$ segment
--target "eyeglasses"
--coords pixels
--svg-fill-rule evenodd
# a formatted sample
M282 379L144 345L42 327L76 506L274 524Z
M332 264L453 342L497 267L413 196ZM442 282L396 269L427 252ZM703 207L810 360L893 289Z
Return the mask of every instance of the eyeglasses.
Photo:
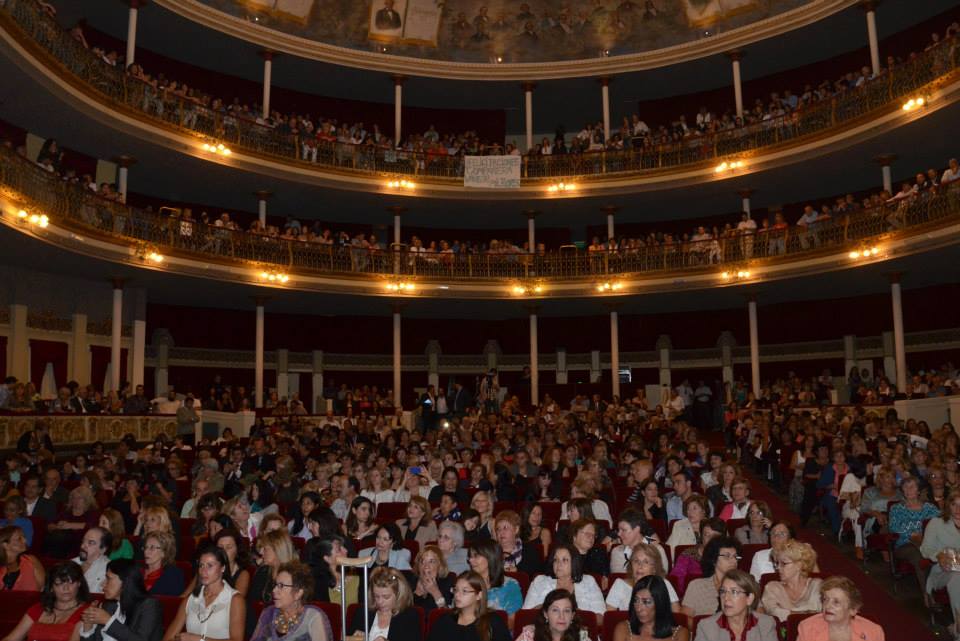
M721 588L717 593L722 597L728 595L735 597L745 596L749 594L749 593L743 590L735 589L729 589Z
M717 556L729 560L734 560L738 561L742 559L741 556L734 553L722 553Z
M289 588L292 589L296 587L292 584L287 584L280 582L276 582L274 585L273 590Z

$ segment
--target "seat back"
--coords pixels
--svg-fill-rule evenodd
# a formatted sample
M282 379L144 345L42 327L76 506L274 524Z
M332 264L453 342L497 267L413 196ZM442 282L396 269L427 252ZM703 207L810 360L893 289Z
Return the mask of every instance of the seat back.
M160 603L162 610L163 623L165 630L172 623L176 616L183 600L178 596L154 596Z
M316 606L325 613L330 622L332 631L333 641L339 640L343 638L341 627L341 609L339 605L334 603L317 601L313 601L309 604Z

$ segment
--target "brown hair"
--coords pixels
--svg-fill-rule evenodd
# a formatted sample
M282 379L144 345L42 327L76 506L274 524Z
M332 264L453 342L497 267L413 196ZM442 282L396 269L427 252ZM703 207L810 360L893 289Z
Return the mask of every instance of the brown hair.
M852 610L858 611L863 606L863 600L860 590L852 580L843 576L831 576L823 581L820 588L820 593L822 597L826 592L832 589L838 589L846 593Z
M413 603L413 596L409 584L403 574L394 568L386 567L379 567L374 570L370 576L369 601L369 609L375 609L373 592L375 588L390 588L397 599L393 613L395 615L411 607Z
M156 541L160 547L163 555L162 566L168 566L174 564L176 553L176 542L173 535L169 532L163 531L155 531L144 536L143 541L145 547L151 539Z
M116 551L122 544L126 536L125 524L121 513L115 509L111 508L106 508L101 513L101 518L106 519L107 523L106 529L109 531L112 537L112 548L110 552Z
M692 504L696 504L700 506L703 512L703 520L709 518L710 510L706 497L700 494L692 494L683 501L683 514L686 515L689 507Z
M750 610L753 611L760 605L760 588L756 580L750 573L737 569L732 569L724 574L722 581L731 581L735 583L737 587L748 595L753 595L754 599L750 605Z
M291 577L292 590L302 590L303 594L299 600L303 604L313 600L314 586L314 580L311 569L309 566L299 561L292 561L280 565L277 571L277 576L282 572L287 572Z
M419 574L420 565L426 554L433 554L438 560L438 579L446 576L449 572L449 570L441 550L436 544L429 544L422 548L418 553L415 559L413 566L415 573Z

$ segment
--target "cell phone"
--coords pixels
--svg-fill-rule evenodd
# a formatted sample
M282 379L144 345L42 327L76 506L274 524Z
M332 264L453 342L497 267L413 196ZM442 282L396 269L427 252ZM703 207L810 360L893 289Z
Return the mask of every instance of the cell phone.
M411 467L409 468L409 472L414 475L418 475L422 473L422 468L417 466L415 467Z

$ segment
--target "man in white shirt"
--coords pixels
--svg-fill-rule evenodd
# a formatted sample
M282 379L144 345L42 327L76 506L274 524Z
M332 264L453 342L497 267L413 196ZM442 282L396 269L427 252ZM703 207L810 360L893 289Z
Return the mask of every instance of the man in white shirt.
M753 244L754 237L753 236L756 232L757 226L756 222L752 219L749 212L744 212L741 220L737 226L737 231L741 234L744 258L749 260L752 256Z
M152 400L151 404L154 408L155 413L160 414L166 414L175 415L180 407L182 402L177 398L174 387L170 386L166 397L161 396Z
M811 206L807 205L804 210L803 214L797 222L797 226L801 231L800 236L801 248L806 249L812 246L816 246L816 236L812 228L818 220L818 215L815 209Z
M960 179L960 164L956 158L951 158L948 163L948 167L944 172L941 179L941 185L946 185Z
M112 536L105 528L95 527L85 531L82 539L79 556L71 560L82 568L87 585L91 593L102 593L102 587L109 561L109 550L112 544Z

